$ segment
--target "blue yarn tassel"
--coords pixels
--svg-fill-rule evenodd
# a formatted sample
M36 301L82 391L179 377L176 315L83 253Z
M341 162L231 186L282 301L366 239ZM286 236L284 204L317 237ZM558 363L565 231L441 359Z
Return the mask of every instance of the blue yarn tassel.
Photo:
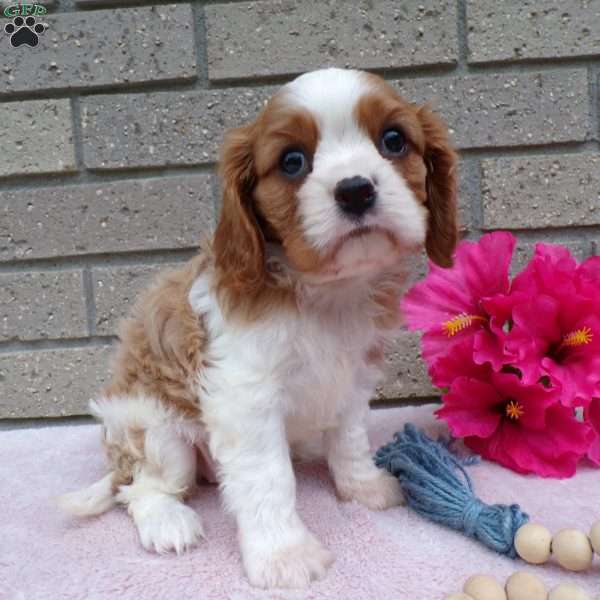
M416 429L414 425L406 424L403 432L395 433L394 441L379 449L374 459L377 466L386 469L399 480L409 507L425 518L462 532L501 554L515 558L514 538L518 529L529 520L528 515L522 512L518 505L487 505L475 496L472 483L464 467L478 461L480 457L472 456L461 459L450 451L448 441L435 441Z

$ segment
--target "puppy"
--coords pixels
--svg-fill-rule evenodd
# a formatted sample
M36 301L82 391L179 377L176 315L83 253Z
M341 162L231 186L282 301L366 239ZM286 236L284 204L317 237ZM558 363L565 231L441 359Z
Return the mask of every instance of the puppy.
M449 266L457 237L455 158L443 123L426 108L409 104L378 76L353 70L329 69L308 73L285 85L266 105L254 122L227 133L220 163L223 192L221 218L213 236L198 255L179 270L163 275L142 298L121 328L111 384L90 409L101 422L111 472L89 488L62 497L62 507L77 515L96 515L119 503L126 506L138 529L142 545L149 550L179 552L196 544L204 534L200 516L183 502L194 488L198 461L205 467L214 464L226 506L235 516L245 571L251 583L261 587L301 587L325 574L333 556L309 531L296 511L293 453L318 447L326 459L340 499L357 501L372 509L384 509L402 502L397 481L373 465L367 434L368 403L381 376L382 347L399 328L398 307L406 272L405 259L425 245L430 258L438 265Z

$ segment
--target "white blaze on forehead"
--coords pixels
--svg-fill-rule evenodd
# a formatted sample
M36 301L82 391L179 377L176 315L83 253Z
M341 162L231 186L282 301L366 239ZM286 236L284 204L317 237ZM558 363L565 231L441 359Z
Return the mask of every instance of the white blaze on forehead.
M286 100L292 104L309 110L316 122L322 136L327 133L341 136L356 130L357 125L354 114L355 107L362 96L372 91L373 87L364 73L358 71L333 68L306 73L283 87L282 91Z

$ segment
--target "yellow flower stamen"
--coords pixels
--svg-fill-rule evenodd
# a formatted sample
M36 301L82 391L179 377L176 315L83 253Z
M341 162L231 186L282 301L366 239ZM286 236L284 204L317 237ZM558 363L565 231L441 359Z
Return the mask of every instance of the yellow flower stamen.
M448 337L452 337L461 331L473 325L474 321L481 321L486 322L486 318L476 315L470 315L465 313L461 313L442 324L442 330Z
M511 419L517 420L523 415L525 411L523 406L517 402L512 399L506 406L505 411L506 409L506 416Z
M568 334L564 336L562 342L561 346L565 346L572 347L586 345L592 341L593 337L593 333L590 327L585 326Z

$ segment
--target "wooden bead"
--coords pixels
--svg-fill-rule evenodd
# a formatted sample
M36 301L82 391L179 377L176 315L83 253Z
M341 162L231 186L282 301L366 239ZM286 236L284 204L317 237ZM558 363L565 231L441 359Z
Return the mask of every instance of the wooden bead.
M522 559L531 564L543 564L550 558L552 536L549 530L541 525L534 523L527 523L518 529L514 542L517 552Z
M600 556L600 521L597 521L592 527L590 533L590 540L593 548L596 554Z
M555 534L552 540L552 552L559 564L565 568L574 571L583 571L591 567L593 556L592 546L589 539L583 532L573 529L564 529Z
M470 596L475 600L507 600L506 594L503 588L493 577L485 575L474 575L468 579L464 585L463 590L466 594Z
M574 584L568 583L563 583L554 588L550 593L547 600L591 600L591 597L580 587Z
M455 593L450 595L445 598L445 600L473 600L473 598L465 593L459 592L460 593Z
M547 591L542 581L535 575L525 572L516 572L508 578L506 585L506 591L508 600L547 600Z

